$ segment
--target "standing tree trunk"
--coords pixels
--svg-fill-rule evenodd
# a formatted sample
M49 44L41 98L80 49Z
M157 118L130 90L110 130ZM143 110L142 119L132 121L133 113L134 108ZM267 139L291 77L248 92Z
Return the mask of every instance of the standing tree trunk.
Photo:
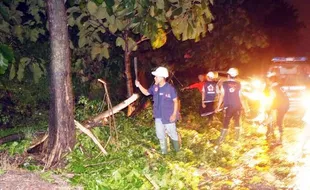
M66 17L67 19L65 8L64 1L54 0L48 0L47 3L48 12L49 30L51 38L51 55L50 78L50 89L51 97L49 119L49 132L48 143L46 151L47 154L46 159L46 167L48 168L60 161L63 154L71 150L75 144L75 129L73 111L73 99L71 79L71 67L68 31Z
M125 55L124 59L125 67L126 80L127 92L127 96L130 97L133 93L133 85L132 80L130 59L131 50L129 50L129 47L128 32L125 32Z
M133 93L133 87L131 71L131 65L130 58L131 50L129 50L129 46L128 33L126 30L125 35L125 48L124 57L125 71L126 79L127 93L127 97L130 97ZM129 117L134 110L134 108L132 104L128 106L127 114Z

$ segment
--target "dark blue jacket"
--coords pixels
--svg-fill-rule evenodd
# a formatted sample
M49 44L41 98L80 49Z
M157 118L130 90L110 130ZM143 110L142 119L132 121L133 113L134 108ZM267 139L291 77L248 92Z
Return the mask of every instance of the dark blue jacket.
M167 124L172 122L170 122L170 117L173 113L174 109L174 103L173 99L177 98L177 94L175 89L171 84L167 83L163 86L159 88L159 85L152 85L148 90L148 91L153 97L153 114L154 118L159 118L161 119L163 124Z
M215 100L216 94L216 88L217 82L215 81L206 81L204 84L203 88L204 90L204 101L207 102L213 102Z
M241 86L240 82L232 80L227 80L229 81L224 81L222 85L223 85L224 93L225 91L223 103L225 108L226 107L241 108L242 106L239 93L240 93L241 87Z

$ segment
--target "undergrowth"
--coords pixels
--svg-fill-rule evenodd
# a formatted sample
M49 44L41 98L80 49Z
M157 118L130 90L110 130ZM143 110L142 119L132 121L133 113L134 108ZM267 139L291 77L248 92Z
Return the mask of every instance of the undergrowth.
M108 155L103 155L98 148L88 136L77 132L77 143L73 151L63 159L69 164L64 168L53 171L59 174L71 174L70 182L74 185L81 185L86 189L205 189L260 189L260 187L280 189L294 177L289 175L294 164L286 160L286 150L282 147L273 147L265 138L264 132L260 131L260 127L243 121L243 129L241 138L238 142L234 141L234 131L232 125L225 141L219 149L215 150L214 143L220 133L222 116L218 113L212 123L208 123L205 118L199 116L197 111L192 111L193 107L183 107L182 120L177 123L178 130L182 138L182 147L180 152L175 153L171 145L168 154L163 156L159 151L159 144L155 132L151 108L144 109L141 113L132 118L128 118L122 112L115 115L118 134L118 141L114 138L110 138L109 126L95 127L92 131L107 151ZM21 154L30 141L29 134L27 140L17 143L9 143L0 146L0 151L8 151L10 155ZM77 109L87 109L75 111L81 120L87 117L83 114L90 115L92 110L98 110L98 106L87 107L83 106ZM22 167L32 170L41 169L27 159ZM298 120L289 118L287 125ZM90 104L85 101L79 103ZM6 134L1 131L1 136Z

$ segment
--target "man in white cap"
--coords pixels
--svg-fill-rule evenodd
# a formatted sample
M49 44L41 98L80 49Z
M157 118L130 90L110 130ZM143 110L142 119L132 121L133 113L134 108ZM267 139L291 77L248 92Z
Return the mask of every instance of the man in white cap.
M174 87L170 84L166 82L166 78L169 76L168 71L165 67L159 67L151 74L154 75L155 84L148 89L144 88L136 79L135 84L143 94L147 96L152 95L153 97L153 115L155 119L155 125L157 138L159 139L162 154L167 154L166 132L171 139L174 148L176 152L180 149L178 138L178 134L176 128L176 123L178 115L178 100L176 91Z
M221 104L223 103L224 109L224 114L223 129L221 130L221 134L219 138L218 139L218 145L222 143L227 135L229 123L232 118L234 119L235 131L235 140L239 140L240 130L240 113L242 109L242 107L244 107L240 97L241 97L241 86L240 82L236 80L236 78L239 74L237 69L235 68L230 68L227 73L228 73L228 80L223 82L223 83L220 90L220 95L219 102L218 106L216 110L218 112L220 109Z
M208 72L206 76L207 79L203 86L202 91L202 103L201 116L207 116L209 121L209 124L212 119L214 114L214 107L215 99L217 95L217 81L214 81L215 75L215 73L213 72Z

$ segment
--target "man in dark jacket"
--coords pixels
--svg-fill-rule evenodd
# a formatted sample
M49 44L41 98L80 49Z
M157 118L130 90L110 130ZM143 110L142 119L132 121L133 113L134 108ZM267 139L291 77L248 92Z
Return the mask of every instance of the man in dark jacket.
M278 82L278 78L275 73L268 73L267 77L268 79L269 93L272 99L271 109L270 107L269 115L276 115L276 125L278 128L280 136L277 142L277 144L282 144L283 128L283 123L284 117L287 112L289 108L289 99L285 92L282 90L280 85ZM266 136L268 137L269 135L274 133L274 129L272 124L267 126L268 127Z
M218 89L217 82L218 81L214 81L215 75L213 72L208 72L206 76L207 80L204 83L202 90L202 103L200 112L201 116L207 116L209 121L209 122L213 119L214 111L214 106L216 99L217 94L218 92L217 87Z
M234 119L235 131L235 140L239 140L240 130L240 114L243 107L243 103L241 100L241 86L240 82L236 80L236 78L239 74L237 69L235 68L230 68L227 73L228 75L228 80L223 82L220 90L220 94L219 103L217 109L215 110L219 112L221 104L223 103L224 115L223 128L222 128L220 136L217 141L218 145L222 143L227 135L229 123L232 118Z

